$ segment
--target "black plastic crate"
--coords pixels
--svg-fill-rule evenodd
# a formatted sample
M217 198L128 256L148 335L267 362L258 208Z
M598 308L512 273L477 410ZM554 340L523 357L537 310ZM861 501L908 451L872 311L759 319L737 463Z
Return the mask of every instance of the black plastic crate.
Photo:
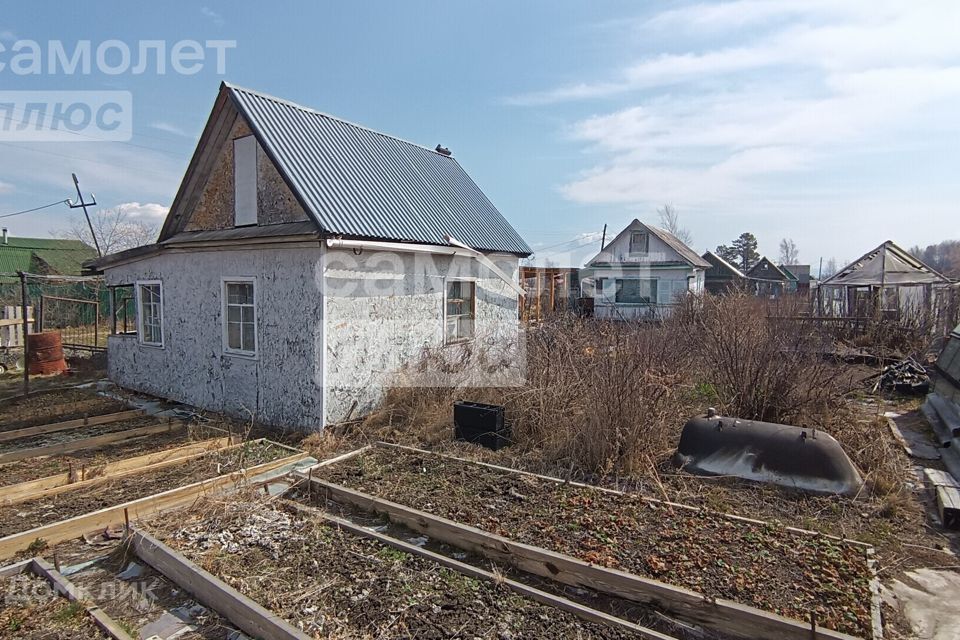
M504 406L460 401L454 404L454 436L456 440L477 444L494 450L498 450L511 444L511 431L504 418Z

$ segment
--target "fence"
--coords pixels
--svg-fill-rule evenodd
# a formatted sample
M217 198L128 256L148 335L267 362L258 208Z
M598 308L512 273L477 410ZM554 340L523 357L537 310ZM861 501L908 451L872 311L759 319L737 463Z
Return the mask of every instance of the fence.
M14 274L0 274L0 348L9 355L11 351L26 363L28 347L24 336L23 309L27 308L27 330L29 334L54 331L60 334L62 343L68 354L84 353L88 355L106 351L107 332L110 325L109 310L109 293L101 277L45 275L18 273ZM24 393L29 390L29 374L24 366Z

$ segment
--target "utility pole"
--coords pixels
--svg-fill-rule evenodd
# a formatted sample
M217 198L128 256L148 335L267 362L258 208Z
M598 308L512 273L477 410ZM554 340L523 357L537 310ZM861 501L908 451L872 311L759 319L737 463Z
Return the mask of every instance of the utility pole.
M602 235L601 246L601 252L605 247L605 240L607 228L607 224L604 224Z
M87 203L84 199L80 189L78 179L75 173L71 173L75 185L78 197L78 202L67 201L68 206L72 209L79 208L83 208L84 214L99 257L103 256L100 246L92 225L87 209L88 206L96 205L95 195L91 194L91 201Z

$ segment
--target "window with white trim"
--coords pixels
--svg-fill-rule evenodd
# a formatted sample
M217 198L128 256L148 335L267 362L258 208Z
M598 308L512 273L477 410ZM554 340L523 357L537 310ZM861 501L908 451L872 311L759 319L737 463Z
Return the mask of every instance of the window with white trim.
M162 285L160 281L137 282L138 315L138 329L139 339L142 344L153 346L163 346L163 336Z
M250 356L256 355L256 335L255 282L251 279L237 280L224 280L223 285L224 309L224 350L229 353Z
M475 303L476 291L474 282L467 280L448 280L446 286L445 309L446 322L445 339L447 343L456 342L472 339L474 335L475 317Z

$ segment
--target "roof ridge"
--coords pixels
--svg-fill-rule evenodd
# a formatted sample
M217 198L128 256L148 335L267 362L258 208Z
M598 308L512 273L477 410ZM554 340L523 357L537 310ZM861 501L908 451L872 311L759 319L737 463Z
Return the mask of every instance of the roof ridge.
M407 145L412 146L452 161L457 162L453 156L440 153L433 149L411 141L343 118L317 109L300 104L288 99L282 98L260 91L223 81L225 87L234 91L240 91L258 96L265 99L342 123Z

